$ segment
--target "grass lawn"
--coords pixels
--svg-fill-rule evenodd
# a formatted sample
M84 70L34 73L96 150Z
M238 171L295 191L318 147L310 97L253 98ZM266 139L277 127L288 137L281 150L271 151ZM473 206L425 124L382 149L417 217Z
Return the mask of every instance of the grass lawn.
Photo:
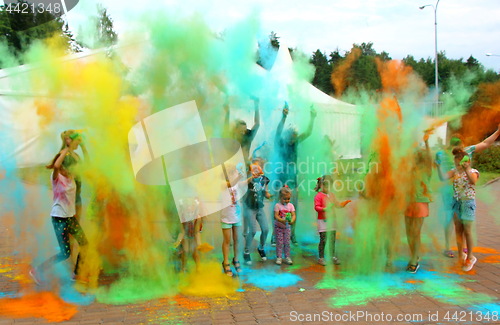
M496 178L500 177L500 173L496 172L481 172L480 170L480 176L476 185L477 186L482 186L486 184L488 182Z

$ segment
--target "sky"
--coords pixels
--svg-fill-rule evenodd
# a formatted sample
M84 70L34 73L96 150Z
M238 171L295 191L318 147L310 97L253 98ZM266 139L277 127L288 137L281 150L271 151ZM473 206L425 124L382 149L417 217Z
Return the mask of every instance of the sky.
M99 2L107 9L119 34L136 27L131 22L144 13L159 12L163 11L183 17L199 14L215 32L220 32L252 14L258 17L263 35L267 35L272 31L276 32L281 42L289 47L297 48L308 54L320 49L327 54L337 49L342 53L351 49L353 43L372 42L376 52L387 51L393 59L402 59L411 53L416 59L434 57L434 9L430 6L420 11L419 7L428 4L436 5L437 0L306 0L253 0L249 1L233 0L166 0L156 1L152 4L144 1L103 0ZM500 73L500 0L440 0L437 9L438 51L444 51L449 58L466 60L471 54L487 68ZM80 0L79 4L68 14L68 21L71 28L76 31L80 25L88 24L87 15L95 8L96 0ZM488 52L499 56L485 56Z

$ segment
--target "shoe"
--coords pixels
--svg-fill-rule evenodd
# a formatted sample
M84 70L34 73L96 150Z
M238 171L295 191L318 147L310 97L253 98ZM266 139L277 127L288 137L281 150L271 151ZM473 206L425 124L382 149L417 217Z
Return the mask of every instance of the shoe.
M278 258L280 257L276 258L276 261L275 262L277 265L281 265L282 263L282 258Z
M293 263L292 259L290 257L286 257L285 260L285 264L290 265L294 264Z
M454 258L455 256L452 250L446 250L443 252L444 256L451 258Z
M271 245L272 247L276 247L276 243L274 242L272 242Z
M264 249L261 249L259 248L257 249L262 261L266 261L267 259L267 257Z
M224 262L222 262L222 264L223 272L227 275L231 277L233 276L232 270L231 269L230 264L224 264Z
M332 258L334 265L339 265L341 264L340 260L336 257L332 257Z
M35 268L32 268L29 272L30 277L32 278L36 285L41 285L41 281L38 275L38 273Z
M419 268L421 266L417 263L416 265L408 264L407 268L406 269L407 272L415 274Z
M245 265L252 265L252 263L250 253L244 253L243 256Z
M240 263L237 259L236 261L235 258L233 258L232 263L235 268L235 269L237 273L241 273L242 271Z
M476 262L477 262L477 258L474 256L473 255L472 259L466 259L462 269L463 271L467 272L471 270Z
M295 240L293 240L292 243L294 246L298 246L299 245L297 241Z
M321 266L326 266L326 262L324 258L319 258L318 260L318 264L323 265Z

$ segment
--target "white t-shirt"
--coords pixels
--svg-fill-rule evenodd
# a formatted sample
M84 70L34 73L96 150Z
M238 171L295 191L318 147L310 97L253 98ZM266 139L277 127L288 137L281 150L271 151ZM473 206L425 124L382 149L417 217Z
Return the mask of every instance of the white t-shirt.
M57 179L53 179L53 174L51 174L53 193L53 204L51 212L51 216L56 217L64 218L73 217L76 213L75 207L76 193L76 183L72 177L65 177L60 172L56 178Z
M229 206L222 209L221 214L221 221L224 223L230 224L234 224L240 222L241 218L241 213L239 205L236 199L237 195L237 186L236 186L228 188L231 198L231 202Z

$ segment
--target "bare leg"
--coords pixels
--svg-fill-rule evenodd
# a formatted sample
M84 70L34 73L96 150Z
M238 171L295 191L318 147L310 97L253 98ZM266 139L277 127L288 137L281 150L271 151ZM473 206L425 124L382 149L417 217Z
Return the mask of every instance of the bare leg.
M472 222L465 222L463 225L464 230L464 234L467 247L467 259L471 260L474 257L473 252L474 245L473 243L472 226Z
M464 227L463 223L459 220L457 215L455 213L454 216L455 228L456 236L457 246L459 262L463 262L464 259L463 254L463 247L464 231Z
M229 264L229 249L231 238L231 229L222 229L223 233L223 241L222 245L223 259L224 265Z
M421 240L421 230L423 223L424 218L412 217L405 217L405 221L408 243L410 251L410 265L414 265L418 264L418 260L420 252Z
M233 249L234 257L238 260L237 258L238 254L238 246L239 237L238 235L239 227L234 226L232 227L233 245Z

